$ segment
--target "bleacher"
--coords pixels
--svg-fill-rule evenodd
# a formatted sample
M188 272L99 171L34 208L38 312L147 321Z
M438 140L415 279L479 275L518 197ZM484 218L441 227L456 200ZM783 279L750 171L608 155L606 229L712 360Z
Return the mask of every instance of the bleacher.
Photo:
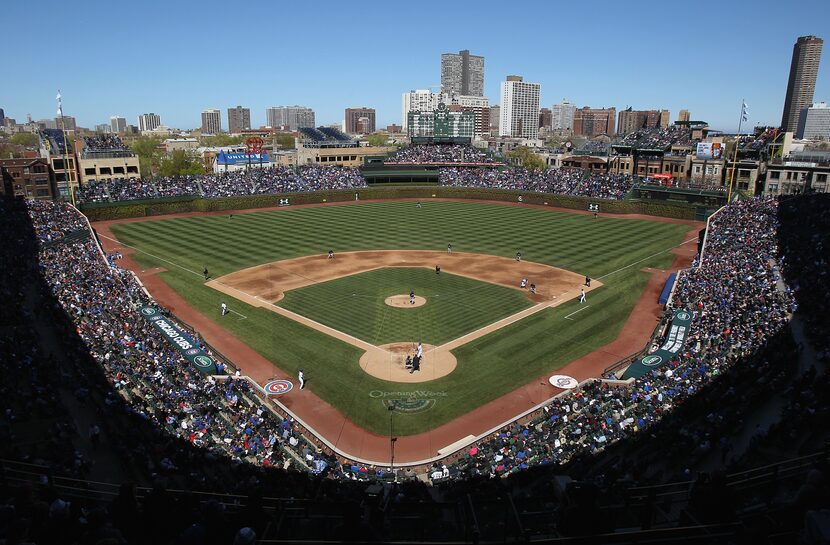
M311 127L298 128L305 147L315 147L319 148L332 147L357 147L357 142L336 128L326 127L313 128Z
M59 129L42 129L40 132L40 137L42 145L46 145L51 152L63 154L66 153L66 143L63 131Z

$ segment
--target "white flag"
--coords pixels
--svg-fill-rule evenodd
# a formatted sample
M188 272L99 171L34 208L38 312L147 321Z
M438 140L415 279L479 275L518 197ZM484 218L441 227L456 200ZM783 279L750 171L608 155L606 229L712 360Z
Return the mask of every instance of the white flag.
M60 101L62 97L61 96L60 90L58 90L56 98L56 100Z
M58 116L62 116L63 115L62 112L62 107L59 106L59 107L57 111Z

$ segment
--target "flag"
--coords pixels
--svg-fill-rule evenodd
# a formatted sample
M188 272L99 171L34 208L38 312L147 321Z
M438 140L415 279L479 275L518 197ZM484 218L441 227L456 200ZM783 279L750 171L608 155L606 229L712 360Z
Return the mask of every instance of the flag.
M61 99L61 95L60 90L58 90L56 98L56 100L60 101Z
M742 101L742 114L741 116L743 121L747 121L748 119L748 106L745 101Z

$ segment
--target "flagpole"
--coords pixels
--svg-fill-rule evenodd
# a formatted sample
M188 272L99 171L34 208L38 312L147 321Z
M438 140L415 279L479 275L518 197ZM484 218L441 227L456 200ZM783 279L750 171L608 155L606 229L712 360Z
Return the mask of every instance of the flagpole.
M727 204L731 202L731 199L733 184L737 167L737 155L741 132L742 124L746 111L745 99L742 99L742 103L741 112L739 120L738 131L737 137L735 143L735 149L733 157L733 163L728 190Z

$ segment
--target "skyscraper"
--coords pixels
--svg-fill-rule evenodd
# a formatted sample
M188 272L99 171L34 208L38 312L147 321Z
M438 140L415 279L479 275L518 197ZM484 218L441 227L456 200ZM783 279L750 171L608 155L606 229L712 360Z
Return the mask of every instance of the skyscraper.
M820 102L802 110L799 125L799 130L795 137L806 139L822 139L827 140L830 136L830 109L825 102Z
M678 115L677 121L684 122L689 122L690 120L690 114L689 110L685 109L681 109L678 114Z
M345 132L349 134L369 134L375 132L376 112L374 108L360 107L356 108L345 108Z
M146 113L138 116L138 127L140 131L149 131L154 130L161 125L160 116L154 113Z
M476 96L483 96L484 82L484 56L470 55L469 50L462 50L458 54L446 53L441 55L441 87L442 93Z
M799 37L794 45L786 96L784 106L781 124L784 131L797 132L801 111L812 104L822 48L823 39L811 35Z
M251 129L250 112L250 108L243 108L241 105L234 108L228 108L227 112L228 118L228 129L230 133L239 133L243 130L247 129Z
M524 82L522 76L507 76L506 81L501 82L501 95L499 132L500 136L530 139L538 138L540 84Z
M586 106L581 109L575 110L573 124L573 134L591 137L602 135L612 136L614 134L616 113L616 108L612 108L594 109Z
M563 99L563 101L554 105L551 110L551 129L561 131L573 131L574 122L574 114L576 109L575 105Z
M207 135L215 135L221 133L221 112L217 109L209 109L202 112L201 117L202 121L201 130L202 134Z
M127 126L125 117L115 116L111 116L110 121L110 128L111 132L118 134L125 132Z
M408 114L411 112L433 112L437 105L438 96L429 89L417 89L402 94L402 123L405 133L408 127Z
M541 108L539 118L539 129L550 129L552 122L552 113L551 109L547 108Z

